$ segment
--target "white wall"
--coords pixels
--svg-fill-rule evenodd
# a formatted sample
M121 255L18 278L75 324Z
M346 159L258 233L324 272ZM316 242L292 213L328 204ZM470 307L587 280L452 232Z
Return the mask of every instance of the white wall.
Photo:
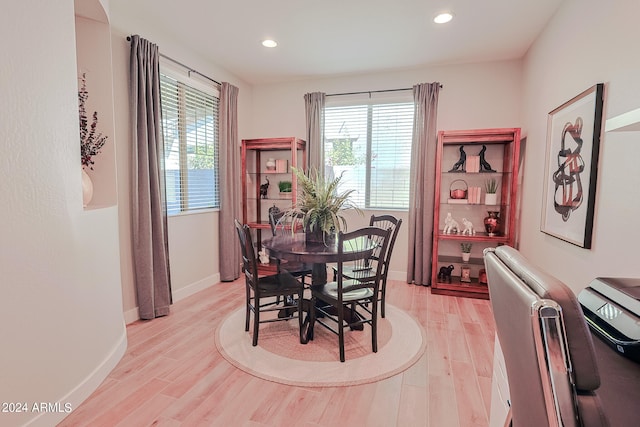
M438 130L485 128L496 127L521 127L521 88L522 65L520 61L501 62L433 67L405 71L342 77L318 80L311 80L254 87L250 133L241 137L246 138L289 136L305 137L305 118L303 97L305 93L319 91L329 94L362 91L407 88L417 83L438 81L444 85L439 97L438 118ZM408 244L407 225L401 228L394 250L389 276L398 280L406 280ZM350 212L346 215L349 223L356 227L366 225L371 214L383 211L366 211L363 218ZM408 216L406 211L384 211L401 218L406 223Z
M240 139L253 119L249 113L252 91L250 86L219 66L204 61L187 46L180 45L168 31L153 27L151 20L139 20L121 10L121 2L113 2L110 9L110 19L112 31L115 117L118 144L117 153L118 206L120 223L121 261L123 292L123 305L127 322L138 319L137 305L135 293L131 241L130 165L131 153L131 132L129 116L129 90L128 86L130 43L125 39L129 35L137 34L158 45L160 53L187 65L220 82L227 81L239 88L238 110ZM170 267L174 301L219 282L219 264L218 211L170 217L168 222Z
M524 64L523 98L525 130L527 137L524 172L521 249L526 256L578 291L598 276L638 277L637 245L640 238L640 229L637 225L640 214L640 170L638 166L640 155L640 134L636 132L605 133L601 141L592 250L583 249L540 232L540 221L545 162L546 127L547 113L596 83L605 83L605 119L640 107L640 57L638 53L640 2L633 0L615 0L604 5L596 0L567 0L527 55Z
M0 20L3 60L0 70L0 169L4 178L0 181L0 280L2 292L0 314L0 402L28 402L27 412L19 414L0 413L0 425L22 425L30 421L35 425L53 425L65 416L65 403L73 410L97 386L120 358L126 348L126 334L122 313L116 207L83 211L81 191L74 11L73 0L53 2L12 2L4 5ZM33 403L58 403L62 412L37 413L33 411Z

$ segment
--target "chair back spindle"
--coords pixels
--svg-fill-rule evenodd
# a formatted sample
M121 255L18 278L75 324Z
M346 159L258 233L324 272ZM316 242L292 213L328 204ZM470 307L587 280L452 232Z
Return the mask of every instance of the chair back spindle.
M304 287L294 276L285 271L278 271L277 274L259 277L255 247L253 243L250 226L241 224L236 218L234 223L239 239L241 248L246 291L246 301L245 331L249 331L251 313L253 313L253 338L252 343L254 347L258 344L259 324L277 321L284 321L297 318L299 323L300 343L306 343L306 337L303 333L302 326L302 306ZM266 314L264 318L260 318L262 313ZM268 312L272 312L270 318Z

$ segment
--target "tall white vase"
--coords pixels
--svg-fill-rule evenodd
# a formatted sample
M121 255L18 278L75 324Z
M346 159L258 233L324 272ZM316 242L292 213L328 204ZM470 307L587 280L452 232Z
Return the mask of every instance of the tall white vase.
M82 169L82 180L83 202L83 207L87 207L91 200L93 196L93 184L91 179L84 169Z

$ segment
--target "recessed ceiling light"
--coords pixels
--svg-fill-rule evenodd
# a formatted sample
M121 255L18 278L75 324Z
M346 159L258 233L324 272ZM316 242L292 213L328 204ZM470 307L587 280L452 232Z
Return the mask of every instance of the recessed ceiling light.
M453 18L453 14L449 12L439 13L434 19L434 22L440 24L446 23L452 20Z
M273 40L269 39L267 39L262 41L262 45L266 47L272 48L277 46L277 42Z

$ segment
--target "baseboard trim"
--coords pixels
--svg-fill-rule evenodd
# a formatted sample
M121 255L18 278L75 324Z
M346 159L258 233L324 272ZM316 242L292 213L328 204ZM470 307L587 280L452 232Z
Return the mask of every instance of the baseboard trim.
M220 282L220 274L216 273L184 287L173 291L173 301L176 302L186 298L198 292L208 288ZM140 319L139 314L138 307L128 310L123 313L125 322L128 325Z
M400 281L406 281L407 277L407 275L406 271L395 271L389 270L388 277L388 279Z
M181 288L173 291L173 301L176 302L186 298L194 294L210 287L220 282L220 274L218 273L207 277L196 282Z
M139 314L138 307L136 306L135 308L128 310L123 313L124 320L126 325L128 325L140 319Z
M69 403L72 409L70 413L60 412L43 412L25 424L26 426L35 427L42 426L46 427L58 424L78 407L99 387L120 361L124 355L127 348L127 338L126 329L123 324L122 333L118 341L108 356L80 383L66 395L59 400L63 405Z

